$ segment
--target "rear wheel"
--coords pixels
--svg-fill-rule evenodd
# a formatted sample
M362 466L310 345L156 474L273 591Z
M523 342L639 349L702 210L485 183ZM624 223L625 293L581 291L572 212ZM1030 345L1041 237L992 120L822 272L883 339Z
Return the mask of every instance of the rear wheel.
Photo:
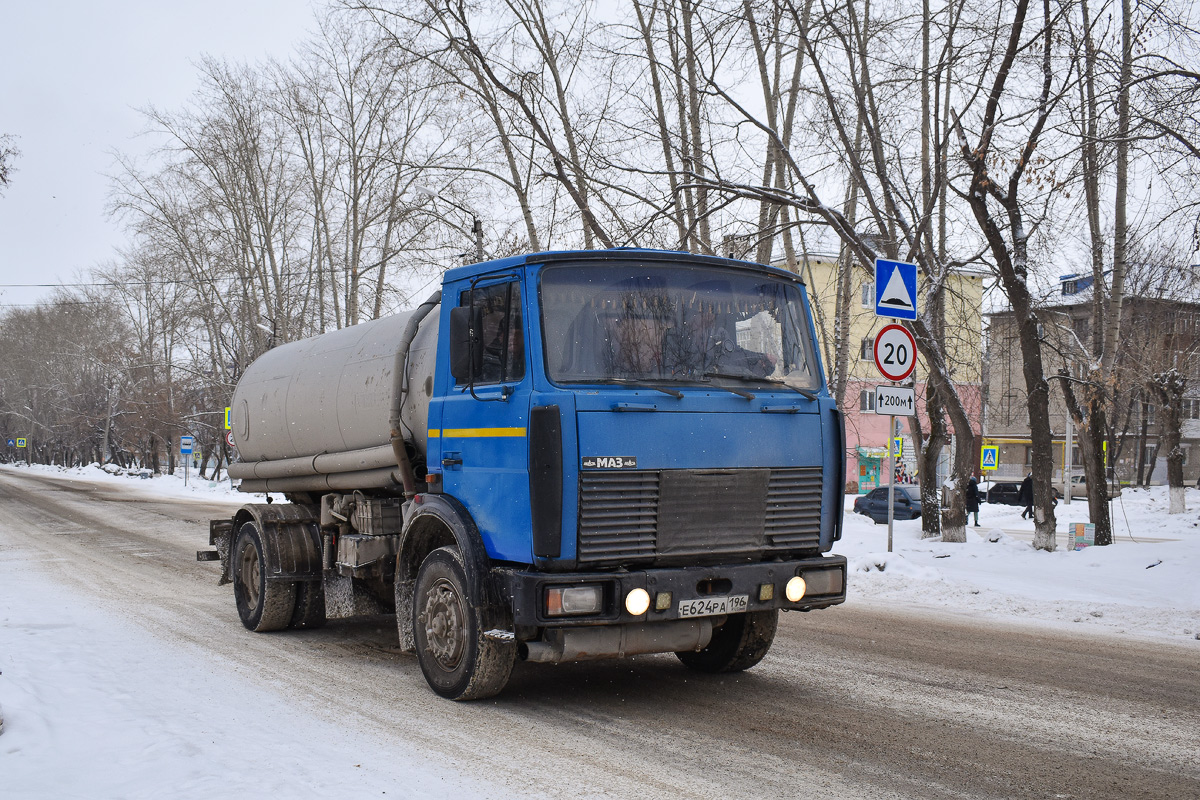
M676 656L689 668L704 672L714 673L735 672L747 669L759 663L771 647L777 628L779 610L769 610L730 615L725 623L714 631L710 643L700 651L677 652Z
M326 620L326 610L323 584L321 580L299 582L296 585L296 593L295 608L287 627L299 629L308 629L324 627Z
M500 692L507 683L516 659L515 641L511 638L485 634L485 618L492 617L476 598L471 597L461 555L455 547L443 547L435 550L426 557L418 572L413 605L413 628L418 661L429 686L441 696L457 700L472 700L490 697Z
M246 522L240 528L237 536L231 561L233 570L235 599L239 615L244 626L251 631L264 632L283 629L291 622L296 606L296 584L292 582L267 580L265 550L261 534L254 522Z

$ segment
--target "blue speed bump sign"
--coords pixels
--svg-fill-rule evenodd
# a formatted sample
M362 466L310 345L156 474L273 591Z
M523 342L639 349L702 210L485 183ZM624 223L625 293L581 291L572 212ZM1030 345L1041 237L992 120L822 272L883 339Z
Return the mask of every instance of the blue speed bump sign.
M915 320L917 315L916 303L917 291L917 265L910 263L877 258L875 262L875 291L876 295L875 312L876 316L907 320Z
M984 446L981 450L981 463L980 465L982 470L996 470L998 466L998 446Z
M8 439L7 440L7 446L10 447L14 447L16 443L14 439L10 438Z

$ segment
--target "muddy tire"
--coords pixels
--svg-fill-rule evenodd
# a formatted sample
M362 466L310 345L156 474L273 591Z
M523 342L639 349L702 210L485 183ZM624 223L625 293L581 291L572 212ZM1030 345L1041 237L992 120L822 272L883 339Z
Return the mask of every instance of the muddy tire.
M262 537L255 523L246 521L239 529L231 559L235 599L239 616L244 626L251 631L260 632L279 630L287 627L291 621L296 607L296 584L292 582L267 580L265 550Z
M295 609L287 627L297 629L313 629L323 627L326 622L326 610L323 584L321 580L296 582L296 592Z
M418 661L429 685L438 695L455 700L472 700L490 697L500 692L507 683L516 659L516 647L514 639L495 636L485 636L485 619L496 616L481 608L481 601L471 596L461 556L456 547L442 547L431 552L424 560L418 572L412 610L414 636Z
M721 673L743 671L759 663L771 647L777 628L779 610L770 610L731 615L721 627L714 630L710 643L700 651L677 652L676 656L689 668L702 672Z

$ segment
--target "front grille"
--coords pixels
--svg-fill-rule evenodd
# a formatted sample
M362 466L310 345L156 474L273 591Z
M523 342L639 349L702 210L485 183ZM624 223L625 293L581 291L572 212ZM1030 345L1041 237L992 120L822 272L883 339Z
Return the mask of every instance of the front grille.
M611 472L585 472L581 481L578 558L581 563L602 564L652 560L655 552L659 482L659 471L615 471Z
M820 530L822 485L820 468L791 468L772 470L768 488L765 531L770 549L801 549L816 546L819 541Z
M644 564L672 565L755 561L778 553L817 550L820 544L822 475L820 467L767 469L584 471L580 483L578 559L581 566L606 566Z

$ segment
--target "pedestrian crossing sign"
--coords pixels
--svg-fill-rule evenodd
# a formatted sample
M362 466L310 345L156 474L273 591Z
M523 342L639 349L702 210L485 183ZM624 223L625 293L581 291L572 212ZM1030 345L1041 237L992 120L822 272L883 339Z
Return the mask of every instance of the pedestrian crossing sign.
M27 446L27 440L24 438L16 438L16 447L23 448Z
M984 446L981 451L981 463L980 465L982 470L996 470L998 466L998 446Z
M903 437L894 437L892 441L893 449L892 456L895 458L899 458L903 456Z

